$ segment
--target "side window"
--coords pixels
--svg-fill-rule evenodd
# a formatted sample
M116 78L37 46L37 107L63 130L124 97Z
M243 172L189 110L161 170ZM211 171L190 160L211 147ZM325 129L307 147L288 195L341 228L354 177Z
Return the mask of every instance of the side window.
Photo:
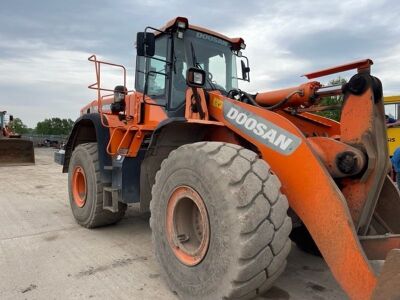
M174 65L172 71L172 82L171 99L169 108L173 110L178 108L185 103L185 99L187 87L186 80L186 75L187 69L192 65L187 63L192 61L190 50L185 49L185 45L184 40L175 37L174 42L174 59L173 57Z
M144 89L145 77L145 62L146 58L142 56L137 56L136 63L136 68L135 83L135 87L136 91L141 92L143 93Z
M222 55L217 55L209 58L209 72L212 77L212 80L214 83L223 84L223 88L226 89L226 63L224 54L220 54Z
M166 64L168 52L168 40L167 36L156 38L155 55L152 57L137 57L136 65L136 75L135 84L136 90L140 92L144 92L145 82L147 73L147 94L152 97L159 98L166 98L167 78L167 64Z
M155 51L154 56L147 59L147 70L148 74L147 93L150 97L157 98L166 99L167 75L167 67L168 43L168 36L163 36L156 39L156 47Z
M188 66L186 62L183 57L177 57L175 62L175 66L172 73L173 76L172 93L171 101L170 106L171 108L175 108L184 103L185 99L185 95L187 87L186 82L186 72L188 68Z
M161 96L165 94L166 84L166 75L161 75L166 73L166 63L152 58L150 60L148 83L148 90L147 92L149 96ZM156 58L161 59L166 59L159 56L155 56ZM161 73L163 74L158 74Z
M390 119L396 119L398 118L397 114L398 110L398 105L400 104L386 104L385 107L385 115L388 115Z

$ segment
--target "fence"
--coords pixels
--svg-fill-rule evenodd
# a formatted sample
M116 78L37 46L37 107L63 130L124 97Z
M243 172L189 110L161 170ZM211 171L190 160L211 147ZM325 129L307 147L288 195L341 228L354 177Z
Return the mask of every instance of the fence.
M58 148L67 141L68 135L51 135L31 134L24 134L23 133L22 138L32 141L35 147L54 147Z

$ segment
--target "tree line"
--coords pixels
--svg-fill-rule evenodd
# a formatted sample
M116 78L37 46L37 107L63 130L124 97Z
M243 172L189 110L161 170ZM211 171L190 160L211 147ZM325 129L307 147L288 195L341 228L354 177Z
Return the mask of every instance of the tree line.
M316 114L318 114L330 119L332 119L336 121L340 121L341 106L343 105L343 99L344 101L343 95L337 95L339 96L335 96L323 97L319 102L318 106L327 106L338 107L326 111L316 112ZM341 77L339 77L330 81L329 80L328 86L341 85L347 84L347 80Z
M68 135L73 127L74 121L70 119L51 118L37 123L36 128L29 128L18 118L14 118L14 119L11 125L13 132L20 134L24 134L31 133L35 134L52 135ZM336 108L327 111L315 112L315 113L334 120L339 121L340 117L341 108L340 107L343 103L343 94L338 96L323 97L320 101L318 106L331 106ZM331 80L327 85L344 85L347 81L343 78L339 77L339 78Z
M47 119L37 123L36 128L30 128L26 125L23 122L20 118L14 118L10 125L13 132L20 134L26 134L31 133L31 134L54 135L68 135L73 127L74 121L70 119L53 118Z

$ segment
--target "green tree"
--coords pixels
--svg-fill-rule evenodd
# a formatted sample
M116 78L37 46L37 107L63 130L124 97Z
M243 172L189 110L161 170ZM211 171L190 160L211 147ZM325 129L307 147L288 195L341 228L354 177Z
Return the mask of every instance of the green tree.
M29 132L29 128L24 124L20 118L14 118L12 122L10 122L10 125L12 132L19 134L25 134Z
M45 119L44 121L38 122L35 130L37 134L54 135L68 135L72 129L74 122L70 119L50 118L52 119Z
M334 96L326 97L322 98L318 106L323 106L340 105L340 107L343 103L343 95L337 95L339 96ZM335 109L324 111L318 112L316 113L325 117L338 121L340 120L340 118L341 108L336 108ZM334 79L330 81L328 85L330 86L335 85L343 85L348 82L347 81L347 80L341 77L336 78L338 79Z

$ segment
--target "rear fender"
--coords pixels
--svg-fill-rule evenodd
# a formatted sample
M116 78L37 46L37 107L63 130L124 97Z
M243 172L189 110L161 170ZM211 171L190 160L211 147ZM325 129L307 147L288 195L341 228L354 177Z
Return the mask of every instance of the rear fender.
M104 166L109 166L112 164L110 155L106 151L107 145L110 137L108 128L102 126L99 113L92 113L90 114L86 114L77 119L69 136L65 149L65 157L63 167L63 173L68 173L69 163L73 150L80 144L85 143L96 142L98 146L98 152L100 169L101 179L102 183L107 183L111 182L111 172L104 169Z
M210 122L199 120L188 120L184 118L169 118L160 123L152 135L151 140L144 159L141 165L140 184L140 203L141 211L145 212L149 210L149 205L151 198L151 189L155 181L155 176L160 167L163 160L168 157L169 153L175 149L185 144L193 143L205 140L212 140L215 134L215 138L223 135L222 130L227 128L223 124L215 122ZM225 138L227 142L235 142L229 134L225 134Z

